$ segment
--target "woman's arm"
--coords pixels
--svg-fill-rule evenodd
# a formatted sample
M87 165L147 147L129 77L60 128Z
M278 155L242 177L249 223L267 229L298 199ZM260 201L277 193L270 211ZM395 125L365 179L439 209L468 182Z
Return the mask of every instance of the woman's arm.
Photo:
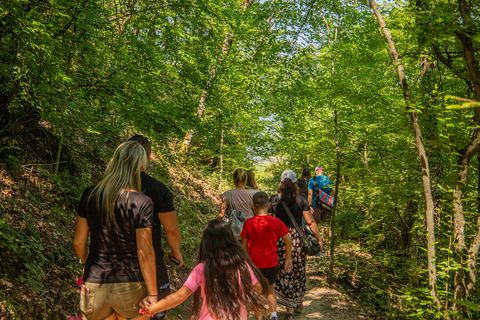
M286 255L284 268L287 272L291 272L293 268L291 257L292 249L292 243L290 233L288 233L282 237L283 240L285 244L285 255Z
M148 314L155 314L162 311L167 310L176 306L177 306L186 300L193 292L187 286L182 286L179 290L169 295L163 299L154 304L150 305L144 300L146 299L141 300L139 304L141 308L145 310ZM149 317L145 317L145 319L149 319Z
M137 250L139 262L141 270L147 289L149 296L154 296L155 300L157 300L156 270L155 259L155 255L152 242L152 228L136 228L136 234Z
M317 223L314 220L312 213L309 211L303 211L302 213L305 220L306 224L315 237L319 242L321 251L322 249L323 251L323 241L318 229Z
M222 197L221 208L220 206L220 211L217 217L219 219L223 219L224 215L225 216L227 209L227 203Z
M76 252L81 261L82 265L86 263L88 255L87 246L87 242L89 230L87 219L79 216L77 216L76 222L76 226L73 240L73 244Z

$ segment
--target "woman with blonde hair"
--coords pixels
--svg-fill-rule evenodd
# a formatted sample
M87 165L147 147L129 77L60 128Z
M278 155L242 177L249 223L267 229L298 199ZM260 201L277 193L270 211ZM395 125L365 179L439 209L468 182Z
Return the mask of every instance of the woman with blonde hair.
M253 193L246 189L245 186L247 182L247 169L239 168L234 171L233 176L233 181L236 188L227 191L221 194L222 201L220 210L218 218L222 219L225 215L228 210L233 209L238 210L242 212L247 219L253 216L252 208L253 202Z
M152 244L153 206L152 200L141 192L140 172L147 166L147 157L144 149L138 142L128 141L118 147L108 165L105 174L98 184L84 190L77 213L76 226L73 243L81 263L85 265L80 300L80 307L83 319L95 320L99 319L130 319L138 316L138 302L145 297L152 302L157 302L155 257ZM86 249L89 232L91 237L89 250Z

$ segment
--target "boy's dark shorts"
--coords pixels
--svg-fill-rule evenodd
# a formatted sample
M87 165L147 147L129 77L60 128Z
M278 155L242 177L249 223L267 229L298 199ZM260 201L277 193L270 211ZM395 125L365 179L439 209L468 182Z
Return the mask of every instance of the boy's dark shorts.
M267 279L269 286L274 284L276 279L277 272L278 266L276 266L272 268L259 268L259 269L265 278Z

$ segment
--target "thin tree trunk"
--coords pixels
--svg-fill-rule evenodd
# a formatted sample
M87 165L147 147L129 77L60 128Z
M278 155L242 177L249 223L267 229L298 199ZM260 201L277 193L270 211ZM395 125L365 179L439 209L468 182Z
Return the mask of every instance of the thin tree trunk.
M224 132L223 128L221 133L220 150L220 179L219 188L218 186L219 191L221 191L223 178L223 150L224 136Z
M335 219L336 209L338 202L338 196L340 180L341 158L341 151L338 133L338 116L337 107L335 104L334 112L335 134L335 141L337 158L336 175L336 179L334 195L335 200L332 208L332 212L330 222L330 246L329 265L328 280L329 284L333 284L333 271L335 263L335 246L336 242L335 229ZM334 32L333 36L327 20L322 12L320 11L328 32L329 40L331 47L335 44L337 40L338 28L340 17L339 13L336 9L335 4L333 2L335 11L337 15L337 22L335 26ZM335 63L334 56L332 56L331 61L331 67L332 81L335 77Z
M418 117L415 106L412 102L405 72L401 57L399 56L394 42L392 36L387 28L382 15L377 5L374 0L369 0L370 5L374 12L378 22L387 41L392 59L397 68L397 72L408 112L410 116L413 129L414 129L417 152L421 162L422 174L422 179L425 201L425 213L427 229L428 246L427 250L428 254L428 270L430 294L434 299L435 303L439 308L439 302L437 296L437 290L436 286L437 280L436 268L435 237L434 212L434 205L431 187L430 173L428 159L422 140L422 136L421 129L418 123Z
M330 229L331 234L330 237L330 262L329 266L328 281L331 285L333 281L333 272L335 261L335 244L336 240L335 231L335 220L336 210L338 202L338 197L340 180L341 158L341 151L338 134L338 124L337 109L336 106L334 111L335 131L335 139L337 160L336 173L336 178L334 196L335 200L332 208L332 212L330 224L331 228Z
M61 130L60 132L60 138L57 151L56 157L56 161L54 173L56 176L58 173L61 156L62 147L63 143L63 134Z
M477 177L477 213L480 213L480 155L478 152L477 155L477 163L478 161L477 168L477 172L478 170Z

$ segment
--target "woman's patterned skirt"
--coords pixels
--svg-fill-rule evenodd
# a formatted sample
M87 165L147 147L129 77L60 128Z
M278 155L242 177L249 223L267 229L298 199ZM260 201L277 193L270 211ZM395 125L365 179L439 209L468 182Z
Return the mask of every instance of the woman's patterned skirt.
M285 244L282 238L277 241L278 255L278 268L276 280L274 287L277 295L277 302L282 305L288 308L295 308L298 304L302 304L304 298L306 287L306 254L303 248L303 243L301 238L295 228L289 228L292 241L292 258L293 270L289 273L286 272L284 268L286 255L285 248Z

